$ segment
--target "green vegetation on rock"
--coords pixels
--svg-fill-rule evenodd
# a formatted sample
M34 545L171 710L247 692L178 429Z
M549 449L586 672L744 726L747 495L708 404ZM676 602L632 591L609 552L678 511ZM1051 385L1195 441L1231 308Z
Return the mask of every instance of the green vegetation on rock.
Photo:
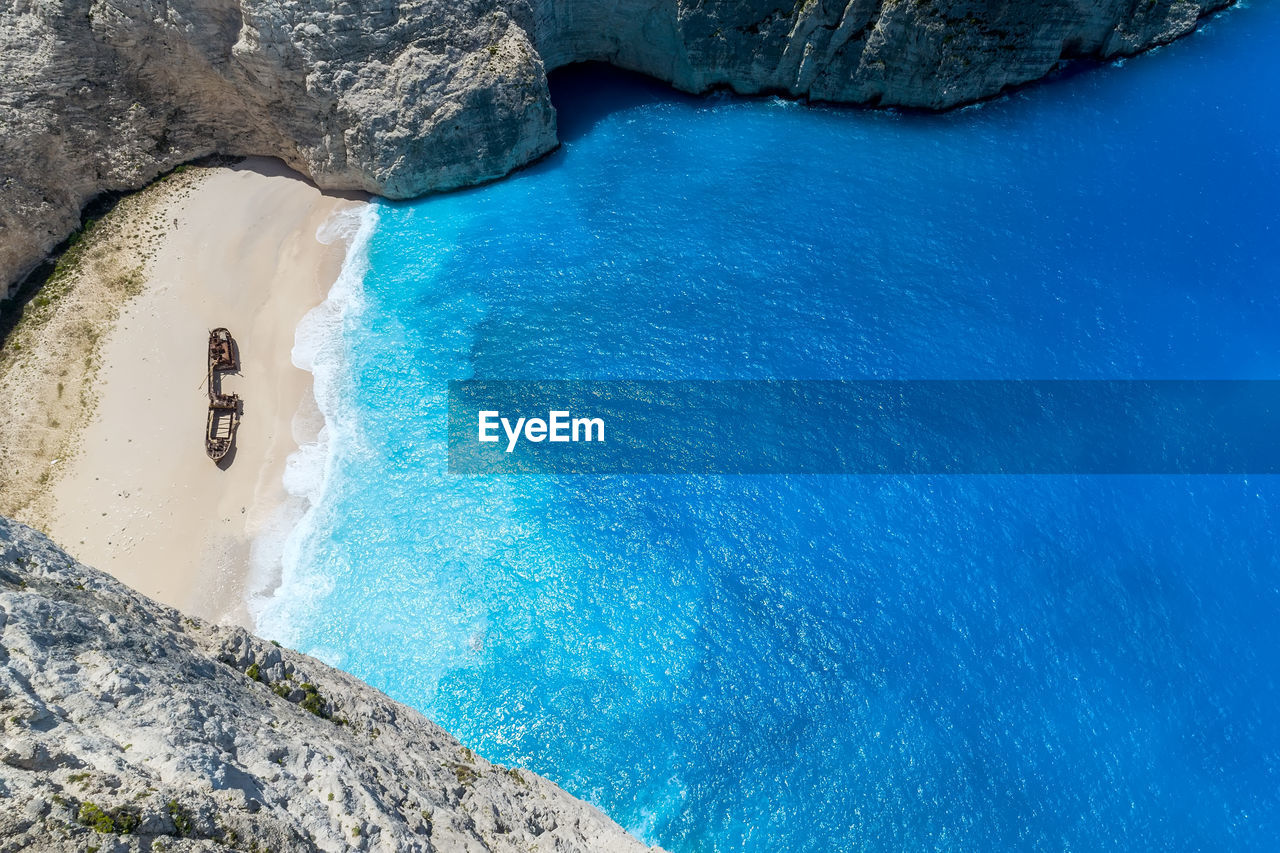
M137 811L124 807L110 810L106 810L91 802L82 803L77 814L77 822L84 826L89 827L100 833L130 834L140 825L140 817Z

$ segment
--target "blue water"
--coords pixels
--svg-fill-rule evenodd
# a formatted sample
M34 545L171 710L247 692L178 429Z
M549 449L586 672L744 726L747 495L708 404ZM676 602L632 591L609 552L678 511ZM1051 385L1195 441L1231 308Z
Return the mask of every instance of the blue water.
M1280 850L1280 480L1264 477L536 477L473 479L445 475L445 381L463 378L1274 378L1280 374L1280 5L1260 3L1221 16L1192 38L1122 65L1078 70L979 107L938 116L808 107L773 100L691 99L639 80L589 70L557 82L564 148L496 185L410 204L377 204L314 348L327 443L293 466L318 503L293 533L276 597L260 604L263 630L336 663L431 716L491 760L533 768L670 851Z

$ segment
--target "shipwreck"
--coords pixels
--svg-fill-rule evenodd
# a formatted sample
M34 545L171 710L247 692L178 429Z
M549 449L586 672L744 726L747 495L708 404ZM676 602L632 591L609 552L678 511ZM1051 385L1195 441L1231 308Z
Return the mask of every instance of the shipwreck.
M238 351L235 342L228 329L220 327L209 331L207 385L209 405L206 424L205 445L207 455L216 462L224 458L233 445L240 419L241 401L237 394L225 394L221 392L221 375L225 372L233 372L239 369Z

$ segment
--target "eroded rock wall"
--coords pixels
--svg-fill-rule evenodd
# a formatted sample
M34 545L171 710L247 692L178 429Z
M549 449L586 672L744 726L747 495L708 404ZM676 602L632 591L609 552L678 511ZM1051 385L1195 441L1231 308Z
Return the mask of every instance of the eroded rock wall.
M602 813L531 772L499 767L472 753L433 723L345 673L245 633L192 620L71 559L37 532L0 517L0 851L168 850L578 851L582 853L642 853L647 849Z
M830 101L946 109L1046 75L1062 58L1130 54L1189 32L1201 17L1229 0L423 0L0 0L0 282L14 282L73 230L83 205L102 191L134 189L181 162L212 153L278 156L325 188L363 190L398 199L498 178L556 146L556 125L545 72L573 61L601 60L654 76L692 93L723 85L742 93L778 92Z

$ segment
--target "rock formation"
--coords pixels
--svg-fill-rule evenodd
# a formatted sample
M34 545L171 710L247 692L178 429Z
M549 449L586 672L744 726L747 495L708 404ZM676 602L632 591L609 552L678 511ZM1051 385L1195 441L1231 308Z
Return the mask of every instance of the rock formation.
M212 153L276 155L326 188L363 190L402 199L498 177L552 149L556 143L556 121L545 78L548 70L573 62L597 59L659 78L693 93L721 86L743 93L775 92L830 101L945 109L1045 75L1063 58L1126 55L1188 33L1200 17L1231 0L565 0L297 0L0 0L0 284L17 280L75 228L83 205L102 191L135 189L176 164Z
M182 850L304 851L308 850L449 851L643 851L647 849L601 813L533 773L495 766L470 752L433 723L342 672L248 634L188 619L68 557L37 532L9 520L0 522L0 851Z

